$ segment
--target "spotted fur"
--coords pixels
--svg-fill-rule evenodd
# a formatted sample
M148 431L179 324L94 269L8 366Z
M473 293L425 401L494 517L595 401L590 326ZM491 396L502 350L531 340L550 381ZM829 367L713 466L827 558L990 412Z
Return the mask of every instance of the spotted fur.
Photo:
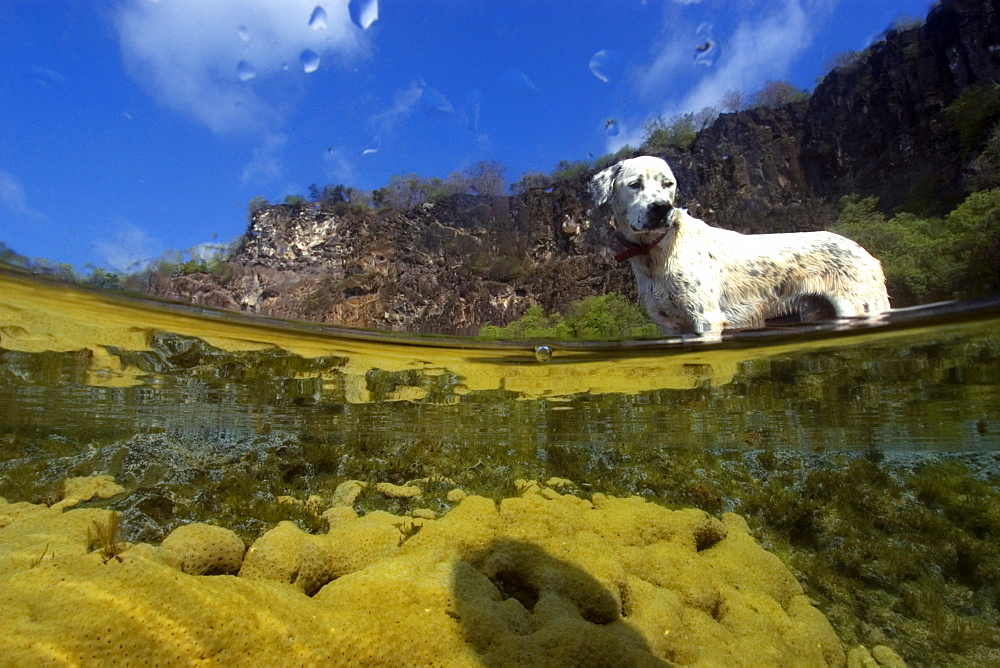
M828 232L747 235L710 226L676 206L676 180L665 160L645 156L622 161L594 175L589 188L596 205L611 204L614 225L623 239L641 249L627 255L637 281L639 293L646 310L665 334L693 334L717 338L725 328L762 327L766 318L797 313L804 320L815 318L817 302L827 302L836 317L874 316L890 309L881 263L853 240Z

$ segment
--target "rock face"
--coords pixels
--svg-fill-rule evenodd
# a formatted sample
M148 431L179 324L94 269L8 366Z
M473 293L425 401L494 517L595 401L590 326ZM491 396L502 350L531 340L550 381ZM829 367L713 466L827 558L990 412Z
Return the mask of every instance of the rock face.
M373 212L315 205L298 208L274 206L258 212L224 277L202 274L154 279L149 289L157 295L209 305L344 325L427 333L475 334L484 323L507 324L536 302L548 310L563 310L573 300L614 290L635 299L631 270L613 261L613 234L605 219L589 219L586 175L545 190L534 190L515 197L486 198L455 196L423 204L406 212ZM889 34L853 63L829 73L807 101L775 109L759 108L721 116L700 134L689 149L665 154L679 179L683 205L711 224L746 232L803 231L828 227L835 219L839 197L853 193L877 196L884 210L915 205L947 212L963 195L962 173L977 152L961 149L958 133L944 112L966 86L1000 81L1000 4L995 0L946 0L933 8L922 27Z

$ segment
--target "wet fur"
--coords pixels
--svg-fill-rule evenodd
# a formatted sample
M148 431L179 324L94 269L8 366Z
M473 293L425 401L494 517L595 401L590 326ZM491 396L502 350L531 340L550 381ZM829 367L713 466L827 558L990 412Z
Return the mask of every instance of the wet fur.
M659 158L645 156L622 161L592 177L590 188L596 205L611 204L614 225L623 238L632 244L646 245L662 239L643 254L630 258L642 303L664 334L694 334L717 338L724 329L762 326L767 318L798 313L806 321L815 311L817 301L827 301L837 317L876 315L890 309L881 263L855 242L831 232L746 235L710 226L676 206L676 181L667 163Z

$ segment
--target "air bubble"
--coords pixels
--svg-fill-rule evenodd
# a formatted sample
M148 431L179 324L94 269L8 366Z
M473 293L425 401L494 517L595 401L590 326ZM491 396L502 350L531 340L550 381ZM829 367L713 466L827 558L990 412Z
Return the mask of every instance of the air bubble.
M537 361L543 363L547 362L551 359L553 352L551 347L546 345L540 345L535 348L535 356Z
M250 35L249 31L246 26L238 26L238 33L241 39L245 43L250 43Z
M254 79L257 75L256 70L245 60L241 60L237 66L237 76L239 80L245 82Z
M317 5L312 12L308 24L309 27L315 30L327 29L327 13L322 6Z
M320 56L311 50L304 50L300 56L300 60L302 68L305 73L312 73L318 70L320 63Z
M349 3L349 11L352 21L363 30L367 30L378 18L378 0L351 0Z

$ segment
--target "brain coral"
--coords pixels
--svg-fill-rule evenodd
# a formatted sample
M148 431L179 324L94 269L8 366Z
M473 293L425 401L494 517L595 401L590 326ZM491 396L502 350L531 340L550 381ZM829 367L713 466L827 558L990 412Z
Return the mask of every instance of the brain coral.
M239 576L193 576L203 565L175 568L180 545L201 531L207 544L223 535L200 528L177 529L161 547L135 544L107 563L87 545L86 528L107 511L12 508L0 499L0 516L9 518L0 532L0 654L10 665L143 663L162 664L359 665L664 665L846 665L846 653L825 617L812 606L787 568L753 541L742 518L728 513L718 519L696 510L673 511L642 500L594 496L594 500L531 491L500 503L470 495L440 519L414 519L376 512L360 517L337 514L327 534L312 535L283 522L258 539L244 557Z
M232 531L226 528L199 523L179 526L164 539L162 549L165 559L170 563L184 572L194 575L221 574L235 573L240 569L245 549L243 541Z

